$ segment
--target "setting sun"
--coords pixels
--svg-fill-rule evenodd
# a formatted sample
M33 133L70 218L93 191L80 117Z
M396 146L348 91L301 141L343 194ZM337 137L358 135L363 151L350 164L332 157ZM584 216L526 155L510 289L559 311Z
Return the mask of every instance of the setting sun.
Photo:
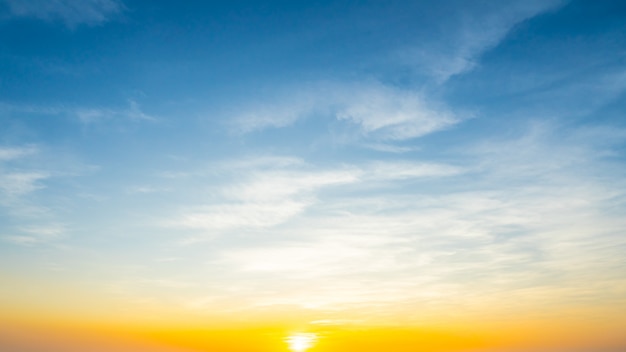
M290 350L296 352L302 352L308 349L313 346L313 345L317 339L317 335L310 333L297 333L291 335L285 339L288 345Z

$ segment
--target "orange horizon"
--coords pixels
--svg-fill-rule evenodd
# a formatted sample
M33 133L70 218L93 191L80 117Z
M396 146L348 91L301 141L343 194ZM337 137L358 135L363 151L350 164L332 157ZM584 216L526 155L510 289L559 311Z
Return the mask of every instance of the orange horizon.
M192 324L138 323L91 322L59 318L55 323L54 319L34 321L2 319L1 323L0 344L35 351L80 351L85 349L106 348L112 351L171 352L200 351L249 352L290 352L286 339L294 333L308 333L316 336L316 342L305 352L380 351L408 352L412 351L439 352L492 351L537 351L571 349L594 351L600 350L616 351L626 346L626 342L620 334L620 321L613 322L612 332L606 325L595 325L581 321L575 322L538 321L532 322L498 322L440 326L344 325L305 325L252 322L235 324L225 323L221 328L219 322L214 321L203 326L197 323Z

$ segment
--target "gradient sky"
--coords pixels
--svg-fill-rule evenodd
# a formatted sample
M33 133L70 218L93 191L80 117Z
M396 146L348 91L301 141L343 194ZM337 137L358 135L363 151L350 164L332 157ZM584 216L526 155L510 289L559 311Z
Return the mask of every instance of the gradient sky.
M0 326L62 326L106 325L108 329L159 327L159 345L212 349L184 341L183 327L214 331L203 338L225 346L237 342L236 329L271 329L249 335L260 339L282 331L334 331L345 351L395 341L395 351L414 351L428 339L431 350L493 348L509 351L618 351L626 342L626 238L626 1L262 1L0 0ZM26 342L30 327L18 334L0 333L0 348ZM65 341L43 350L75 351ZM231 351L261 351L262 342ZM438 340L459 342L436 346Z

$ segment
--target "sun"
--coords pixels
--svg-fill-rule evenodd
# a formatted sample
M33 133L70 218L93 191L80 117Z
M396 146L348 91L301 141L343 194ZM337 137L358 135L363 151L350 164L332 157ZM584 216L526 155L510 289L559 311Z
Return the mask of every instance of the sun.
M303 352L312 347L317 339L316 335L312 333L294 333L286 338L285 340L288 345L289 349L294 352Z

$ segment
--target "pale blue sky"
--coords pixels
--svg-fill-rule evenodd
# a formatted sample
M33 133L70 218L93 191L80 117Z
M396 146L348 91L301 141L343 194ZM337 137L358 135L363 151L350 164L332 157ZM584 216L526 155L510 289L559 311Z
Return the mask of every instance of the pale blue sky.
M2 0L0 10L0 274L24 277L27 286L43 277L84 287L124 300L209 314L236 309L253 314L269 307L311 310L310 319L341 319L343 312L353 319L372 320L413 307L407 321L436 320L441 309L458 305L463 313L478 310L488 302L506 316L530 307L624 304L626 281L626 192L625 175L626 3L618 1L325 1L307 2L277 1L189 2L96 0L76 1ZM6 303L17 293L0 293Z

